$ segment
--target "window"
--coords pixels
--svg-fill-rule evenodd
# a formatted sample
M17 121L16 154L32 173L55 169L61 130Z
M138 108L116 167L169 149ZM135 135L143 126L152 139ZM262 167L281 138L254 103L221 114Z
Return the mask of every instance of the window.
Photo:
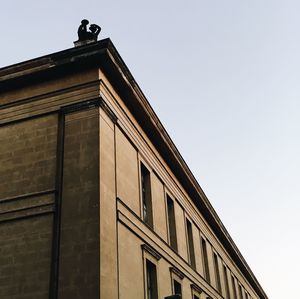
M146 260L146 280L147 286L146 284L147 299L158 299L157 282L157 274L156 267L153 263L148 260Z
M187 234L188 240L188 244L189 258L191 266L195 269L196 268L195 257L194 247L193 238L192 227L191 223L187 218L186 220Z
M141 184L142 202L142 206L143 212L142 210L143 217L143 221L147 224L152 228L153 228L152 204L151 195L151 190L150 173L146 167L141 163Z
M218 257L216 253L214 251L213 256L214 260L214 264L216 279L217 290L221 293L221 287L220 274L219 270Z
M174 267L170 267L171 281L172 285L172 289L173 295L179 295L181 299L182 295L182 280L184 279L184 275L178 268Z
M178 295L182 296L182 290L181 283L180 283L176 280L174 278L173 283L174 295Z
M240 299L243 299L242 287L239 283L239 293Z
M202 237L201 239L201 244L203 260L204 268L204 276L206 280L206 281L210 283L210 276L209 271L208 258L207 251L206 242Z
M167 205L168 221L169 235L170 241L170 245L176 252L177 250L177 242L176 227L175 218L174 203L172 199L167 195Z
M223 265L224 275L225 288L226 292L226 298L229 299L230 299L229 285L228 280L227 269L225 265Z
M235 281L233 274L231 277L232 282L232 286L234 299L237 299L237 295Z
M191 284L192 299L199 299L201 298L201 294L203 291L199 286L195 284Z

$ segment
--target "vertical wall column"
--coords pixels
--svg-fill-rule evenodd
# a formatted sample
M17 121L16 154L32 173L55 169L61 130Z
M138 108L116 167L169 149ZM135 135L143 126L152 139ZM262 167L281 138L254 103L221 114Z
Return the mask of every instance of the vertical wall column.
M83 299L87 298L94 299L99 299L100 278L99 255L99 235L100 237L99 228L99 107L98 103L92 106L90 102L86 102L64 108L62 113L64 114L63 120L64 132L62 140L63 144L62 161L62 166L61 195L59 208L61 207L59 214L60 223L58 249L58 299L67 299L72 298Z
M118 287L117 236L116 202L116 198L115 149L115 122L116 120L113 114L109 111L104 102L100 109L100 271L101 275L100 280L100 297L103 299L118 299Z

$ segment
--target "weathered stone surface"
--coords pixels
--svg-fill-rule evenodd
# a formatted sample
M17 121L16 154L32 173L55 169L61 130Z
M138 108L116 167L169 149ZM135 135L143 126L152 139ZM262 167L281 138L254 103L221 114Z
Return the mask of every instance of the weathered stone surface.
M100 275L99 262L99 248L100 244L99 219L99 113L97 108L90 110L68 114L65 116L65 124L63 182L60 255L59 290L59 299L75 298L82 299L86 298L95 299L99 298L99 279Z
M55 187L56 153L57 131L57 115L51 115L49 116L37 118L5 126L0 128L0 159L1 163L0 172L0 201L8 197L13 197L30 193L39 192L56 188Z
M7 222L0 224L0 299L22 299L26 298L47 299L48 297L50 274L51 255L52 233L52 215L38 216L33 218Z

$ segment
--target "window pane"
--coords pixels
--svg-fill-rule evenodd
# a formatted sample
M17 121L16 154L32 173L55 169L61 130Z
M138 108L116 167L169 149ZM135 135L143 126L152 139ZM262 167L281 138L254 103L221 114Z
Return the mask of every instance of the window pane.
M233 276L231 276L232 282L233 293L234 299L237 299L237 295L235 283L235 280Z
M220 274L219 269L218 261L218 257L217 257L216 253L213 253L214 261L214 265L216 276L216 282L218 291L221 292Z
M204 275L206 280L210 283L210 277L208 261L207 251L206 242L202 237L201 239L201 245L203 258L204 266Z
M174 280L173 279L174 289L174 294L177 295L182 295L182 292L181 285L178 281Z
M174 203L172 199L167 195L167 203L168 217L168 221L170 240L170 245L176 252L177 250L177 244L176 227L175 218Z
M225 265L223 265L224 275L225 284L226 294L226 298L229 299L230 299L229 287L228 280L227 269Z
M157 284L157 276L156 267L154 264L147 260L146 262L147 288L147 299L158 299Z
M142 199L143 217L143 221L149 225L152 229L153 225L152 209L151 190L150 173L148 170L142 163L141 166L141 183Z
M239 293L240 299L243 299L242 288L240 284L239 286Z
M186 219L187 230L188 240L189 254L191 267L192 266L195 270L196 266L195 259L194 246L193 241L192 226L189 220Z

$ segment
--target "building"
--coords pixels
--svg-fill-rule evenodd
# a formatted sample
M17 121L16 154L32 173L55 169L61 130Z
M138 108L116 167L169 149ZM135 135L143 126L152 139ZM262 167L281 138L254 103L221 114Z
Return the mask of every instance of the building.
M266 295L173 143L112 43L108 38L0 69L0 254L0 299L7 299L70 299L118 299L160 299L180 293L184 299L267 299Z

